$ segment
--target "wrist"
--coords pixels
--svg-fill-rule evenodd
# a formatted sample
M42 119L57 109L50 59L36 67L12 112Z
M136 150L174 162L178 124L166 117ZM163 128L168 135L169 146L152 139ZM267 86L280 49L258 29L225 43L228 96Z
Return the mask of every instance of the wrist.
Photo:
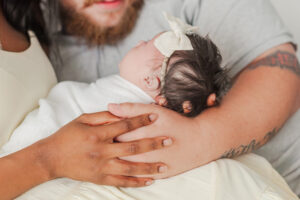
M30 151L31 151L32 159L34 164L34 168L38 171L37 172L40 176L45 182L57 178L55 171L54 163L55 159L54 160L51 152L51 147L50 149L49 145L46 140L42 140L32 145Z
M210 108L203 112L202 114L195 118L195 129L198 136L198 141L201 141L201 145L198 147L201 155L204 149L206 153L204 160L208 163L212 161L218 160L227 149L232 146L231 138L229 139L232 135L228 133L230 132L227 127L224 120L225 116L223 116L218 108Z

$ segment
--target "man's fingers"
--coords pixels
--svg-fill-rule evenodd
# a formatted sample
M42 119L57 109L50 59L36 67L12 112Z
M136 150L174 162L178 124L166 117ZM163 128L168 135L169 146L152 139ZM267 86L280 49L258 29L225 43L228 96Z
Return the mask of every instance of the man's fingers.
M103 179L103 183L102 181L101 185L108 185L120 187L142 187L151 185L153 182L154 181L150 178L139 178L123 176L115 175L106 175Z
M109 112L117 116L126 118L133 117L139 115L141 115L147 113L152 113L156 110L157 106L157 105L148 104L134 103L125 103L121 104L109 104L108 107Z
M118 175L130 176L145 175L151 175L161 173L163 173L167 171L167 167L165 164L161 163L136 163L118 159L112 159L104 170L104 173Z
M156 120L157 116L158 115L152 114L145 114L147 115L142 115L132 118L125 119L111 124L109 124L104 127L99 127L99 134L105 134L105 139L112 139L119 136L123 134L134 130L141 127L146 126L150 124Z
M100 112L88 114L82 114L78 119L80 122L86 124L94 126L101 125L109 123L116 122L121 120L120 118L114 115L109 112L105 111L106 112Z
M164 148L164 147L171 146L173 142L172 139L165 137L159 137L155 138L149 138L130 142L110 144L107 148L107 152L109 152L110 157L124 157L139 154Z

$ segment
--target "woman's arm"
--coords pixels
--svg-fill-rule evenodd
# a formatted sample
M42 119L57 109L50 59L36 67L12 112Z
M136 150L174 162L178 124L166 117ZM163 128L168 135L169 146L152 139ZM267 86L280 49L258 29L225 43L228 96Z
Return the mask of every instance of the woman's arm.
M172 111L153 105L130 104L110 105L110 111L116 115L123 117L129 117L148 112L153 112L159 114L159 119L151 126L138 130L131 134L125 135L120 138L125 141L151 136L167 135L173 137L175 141L173 146L167 151L154 152L139 156L128 158L132 161L162 161L170 166L169 170L166 174L157 177L161 177L171 176L200 166L220 158L231 158L245 153L249 153L261 146L277 133L284 123L300 106L300 68L293 47L289 44L285 44L274 48L264 54L258 58L248 67L238 75L233 86L229 92L224 98L220 106L214 108L208 109L197 117L193 119L187 119Z
M16 197L31 188L37 185L47 181L51 179L50 175L43 165L40 159L39 160L40 146L37 144L35 144L23 150L8 156L4 157L0 159L0 193L1 199L12 199Z
M170 138L164 137L160 137L125 143L113 143L114 138L121 134L150 124L157 119L156 115L145 115L130 119L121 121L107 112L102 112L93 114L85 114L66 125L53 135L30 146L22 150L0 159L0 192L1 200L12 199L25 192L35 186L55 178L64 177L72 178L76 180L92 182L97 184L130 187L138 187L152 184L152 178L135 178L131 176L150 174L155 174L160 172L160 167L166 166L162 163L136 163L126 162L118 159L118 157L138 154L172 145ZM114 122L108 124L106 122Z

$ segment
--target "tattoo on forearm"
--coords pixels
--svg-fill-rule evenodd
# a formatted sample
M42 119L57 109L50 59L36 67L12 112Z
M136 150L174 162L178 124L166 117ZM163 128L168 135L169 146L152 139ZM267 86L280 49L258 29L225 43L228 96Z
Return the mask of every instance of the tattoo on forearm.
M282 51L278 51L273 54L264 58L253 63L248 66L248 69L255 69L262 66L277 67L282 68L280 69L285 69L289 70L295 74L300 77L300 65L298 60L295 54L288 52Z
M236 148L233 148L228 151L227 151L219 158L234 158L244 154L250 153L255 150L256 150L262 146L263 144L267 143L270 139L274 137L278 131L275 127L274 129L266 134L262 141L253 140L247 145L242 145Z

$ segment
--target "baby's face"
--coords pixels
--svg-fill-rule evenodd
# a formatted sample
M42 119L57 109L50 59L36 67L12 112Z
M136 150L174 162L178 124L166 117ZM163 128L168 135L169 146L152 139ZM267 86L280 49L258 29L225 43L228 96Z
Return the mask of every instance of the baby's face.
M157 96L159 92L159 85L160 83L159 76L164 57L154 45L154 40L161 34L159 34L149 41L140 41L137 46L130 50L121 62L119 66L120 70L120 76L136 85L142 89L153 98Z

